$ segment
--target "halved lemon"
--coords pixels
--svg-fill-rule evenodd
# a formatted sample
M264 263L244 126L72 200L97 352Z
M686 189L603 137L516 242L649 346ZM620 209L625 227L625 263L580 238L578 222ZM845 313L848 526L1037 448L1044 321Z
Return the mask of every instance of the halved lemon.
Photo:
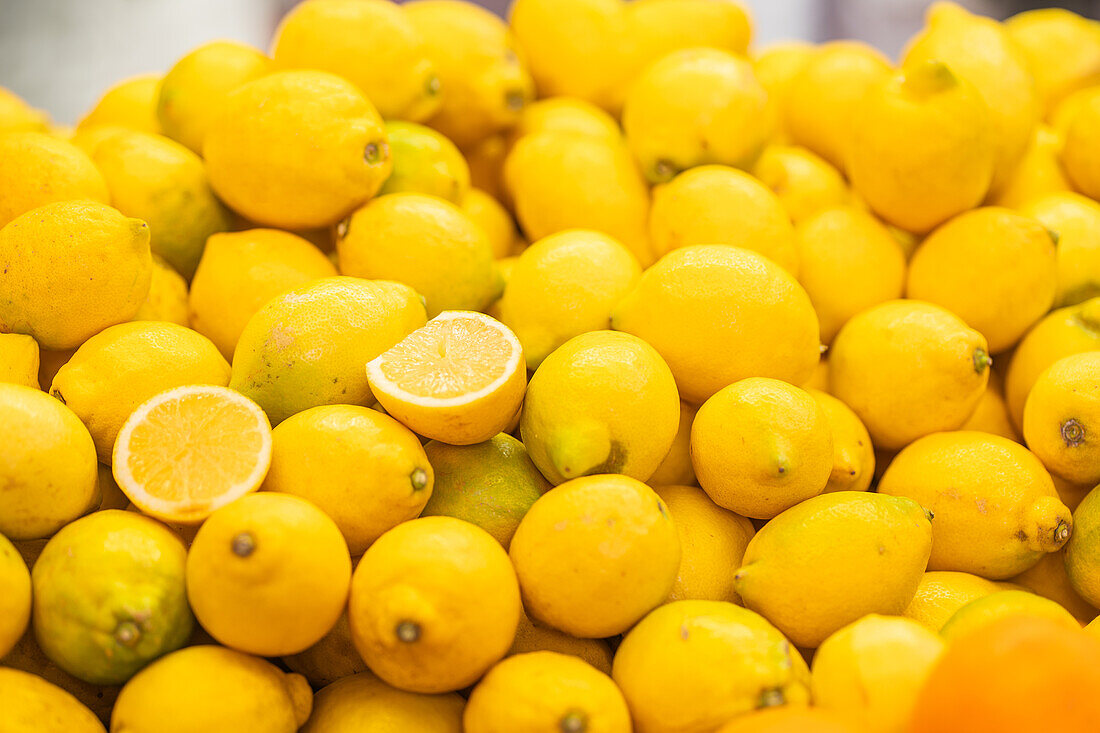
M255 490L261 485L270 465L272 448L271 429L267 416L258 405L238 392L219 386L190 385L176 388L158 394L139 406L124 423L114 446L112 470L119 487L142 512L167 522L198 525L220 507Z
M512 424L521 407L526 387L526 367L521 345L514 333L500 322L482 313L467 311L446 311L367 364L368 382L378 402L392 416L420 435L450 444L464 445L482 442L505 430Z

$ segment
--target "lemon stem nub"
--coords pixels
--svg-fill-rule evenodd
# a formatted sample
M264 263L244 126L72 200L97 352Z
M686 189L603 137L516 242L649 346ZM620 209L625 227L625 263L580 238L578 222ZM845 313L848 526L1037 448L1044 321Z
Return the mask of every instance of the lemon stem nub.
M783 691L777 688L772 688L763 691L758 699L757 708L766 708L779 706L785 704L786 700Z
M428 79L425 85L425 90L429 96L434 96L440 93L441 87L440 79L436 75L432 75Z
M420 491L427 487L428 483L428 478L427 473L424 469L417 467L410 475L410 479L412 486L415 491Z
M1069 447L1074 447L1084 442L1085 436L1085 429L1077 419L1072 418L1061 424L1061 435L1065 444Z
M505 100L507 108L512 111L520 111L525 105L525 96L520 90L509 90L505 96Z
M1068 541L1070 534L1070 525L1064 520L1060 520L1054 531L1054 538L1056 546L1060 547Z
M421 627L417 623L409 621L403 621L396 626L395 633L398 639L405 643L413 643L419 640L421 633Z
M244 558L250 556L255 548L255 541L251 533L243 532L238 534L232 539L231 546L233 553L239 557Z
M141 636L140 628L132 621L128 620L119 624L116 628L114 634L114 638L121 644L128 647L136 645Z
M958 85L958 78L946 63L938 60L929 60L907 69L904 73L902 85L905 90L917 97L923 98L943 92Z
M386 143L369 142L364 149L364 159L366 163L373 165L382 162L388 155L388 147Z
M583 712L575 711L571 711L561 718L559 727L562 733L584 733L587 729L587 716Z
M981 374L992 365L992 359L984 349L979 348L974 351L973 358L973 362L976 373Z

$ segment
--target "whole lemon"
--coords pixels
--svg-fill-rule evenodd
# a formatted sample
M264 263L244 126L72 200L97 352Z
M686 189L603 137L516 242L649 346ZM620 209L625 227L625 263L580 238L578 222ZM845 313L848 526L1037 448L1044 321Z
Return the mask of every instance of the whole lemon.
M149 229L145 222L126 217L111 207L88 201L53 202L27 212L0 228L0 290L8 295L0 301L0 330L31 334L42 348L56 350L74 348L104 328L131 319L148 294L152 263L149 245Z
M668 603L650 613L625 635L614 660L612 677L622 690L638 731L712 731L731 719L759 708L780 705L805 706L809 701L809 672L803 659L781 632L759 615L728 602L687 600Z
M68 692L36 675L15 669L0 667L0 727L13 733L106 733L106 729L93 713Z
M392 731L415 731L419 733L462 733L462 718L465 701L456 693L430 695L410 692L392 687L368 672L362 672L333 682L316 692L310 717L301 733L339 733L343 731L358 731L362 733L388 733Z
M162 77L158 74L144 74L125 79L110 87L100 98L92 109L78 122L77 133L99 126L116 126L152 134L159 134L161 130L156 110L159 85Z
M393 167L382 119L372 104L351 82L323 71L302 70L277 72L245 84L226 95L225 102L207 130L202 149L210 181L216 193L237 212L258 223L282 228L301 229L332 225L376 194Z
M393 418L365 407L354 405L327 405L312 408L296 414L279 424L272 432L272 462L263 485L264 490L295 495L310 501L333 519L343 535L352 556L359 556L384 532L402 522L417 517L433 493L433 468L416 436Z
M1044 618L1074 630L1079 630L1081 626L1068 611L1056 602L1027 591L1011 589L998 591L974 600L959 608L944 625L940 632L942 637L951 643L1006 618L1017 617Z
M776 194L791 220L796 224L825 209L850 203L852 195L844 178L838 170L822 158L809 150L801 147L773 143L766 147L752 168L752 175L761 181Z
M926 571L922 577L912 600L902 615L919 623L931 631L938 633L944 624L957 610L971 601L998 591L1000 587L994 582L970 573L955 571Z
M523 593L525 608L533 618L580 638L600 638L622 633L667 598L677 575L681 554L678 534L664 502L647 485L626 476L610 474L577 478L550 490L531 507L514 535L509 552Z
M1057 233L1057 244L1056 249L1058 282L1054 305L1061 307L1078 303L1100 294L1100 204L1084 196L1069 191L1052 193L1031 199L1019 208L1023 215L1033 217L1048 229Z
M453 517L426 517L403 523L386 533L367 550L354 572L349 605L349 619L355 646L372 671L389 684L409 692L434 693L453 691L472 684L506 654L513 640L522 610L516 574L501 545L481 528Z
M11 383L18 384L39 390L38 374L40 365L40 350L36 341L26 334L4 333L0 335L0 383Z
M94 441L100 461L109 464L117 435L125 421L138 406L155 395L174 387L195 384L228 385L231 367L208 339L192 330L172 323L152 321L136 321L107 328L86 341L58 371L49 389L51 395L73 410L87 427Z
M57 201L87 200L110 204L110 194L102 174L84 151L68 142L48 134L36 132L3 134L0 138L0 228L21 214L45 204Z
M95 445L87 430L73 411L38 389L16 384L0 383L0 411L5 417L0 423L0 443L7 446L5 460L0 466L0 480L6 488L0 496L0 534L14 540L46 538L84 513L94 501L97 483Z
M553 485L589 474L618 473L645 481L657 468L669 450L678 428L679 400L673 375L659 353L638 337L611 331L594 331L572 338L547 357L529 382L520 422L520 433L533 462Z
M188 311L188 285L186 280L162 258L153 255L149 292L132 320L137 321L164 321L187 327L191 326Z
M1100 607L1100 583L1097 579L1097 569L1100 565L1100 492L1092 490L1079 505L1074 514L1075 525L1073 534L1066 548L1065 557L1065 569L1073 589L1086 601L1095 607Z
M818 321L806 292L789 273L758 254L737 247L721 246L694 246L674 250L644 272L635 289L622 300L612 314L612 328L642 337L658 351L671 368L682 398L698 405L725 386L748 376L766 376L801 385L811 376L819 358Z
M874 476L876 463L873 443L867 430L855 412L840 400L823 391L806 387L806 391L817 403L823 411L832 436L833 448L832 468L824 492L845 491L864 491L868 489Z
M932 550L932 525L925 510L911 499L861 492L838 491L809 499L782 513L758 531L749 544L734 584L746 607L759 612L799 646L814 648L842 627L870 613L899 615L911 602Z
M469 167L458 148L447 137L431 128L411 122L387 121L386 132L394 159L393 170L379 191L380 195L402 192L421 193L440 197L459 205L463 204L469 189Z
M877 449L897 450L918 438L933 432L958 429L972 414L986 386L990 362L985 338L945 308L915 300L893 300L867 309L850 319L840 331L831 346L829 364L829 391L848 405L866 426Z
M1054 363L1037 378L1024 406L1023 433L1029 447L1050 471L1069 481L1080 484L1095 484L1100 481L1100 368L1100 352L1090 351L1065 357Z
M0 594L0 659L6 656L22 636L29 623L31 611L31 581L29 572L26 564L16 549L8 539L0 534Z

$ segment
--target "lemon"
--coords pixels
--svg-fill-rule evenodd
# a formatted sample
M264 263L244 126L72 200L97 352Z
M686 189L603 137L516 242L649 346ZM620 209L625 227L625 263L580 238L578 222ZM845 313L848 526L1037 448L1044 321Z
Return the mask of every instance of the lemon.
M749 520L714 504L704 491L696 487L669 485L656 487L655 492L665 503L677 530L682 551L679 572L669 596L669 601L686 600L734 601L739 600L733 588L733 578L747 545L756 531Z
M1016 442L985 433L960 431L928 435L912 443L894 458L879 484L878 493L913 499L933 513L934 546L928 567L932 570L952 570L968 572L994 579L1010 578L1035 564L1045 553L1058 551L1068 539L1072 524L1069 510L1058 500L1052 481L1037 458Z
M446 199L456 204L462 204L469 189L469 167L458 148L442 134L430 128L411 122L390 121L386 123L386 132L394 160L393 171L380 190L379 195L402 192L411 192L431 195Z
M580 639L553 628L534 622L523 612L509 655L523 654L531 652L546 651L575 656L603 673L610 675L612 667L612 652L608 643L601 639Z
M689 48L668 54L647 67L630 86L623 105L622 121L627 141L647 179L652 183L667 182L683 170L708 163L747 168L751 166L774 131L774 111L768 104L767 93L756 79L750 62L729 52L714 48Z
M753 55L754 74L767 92L778 113L778 128L775 142L786 143L788 136L786 129L786 110L789 91L794 80L816 54L816 46L800 41L781 41L766 46Z
M460 202L460 206L469 219L482 228L489 242L494 258L500 259L513 253L519 245L515 223L507 209L492 195L478 188L469 188Z
M371 670L389 684L411 692L432 693L452 691L472 684L508 652L522 612L515 572L500 544L480 528L452 517L427 517L405 522L386 533L366 551L353 576L349 606L349 617L354 644Z
M795 238L800 265L799 281L807 291L819 319L822 343L831 343L843 325L854 316L870 307L902 296L905 285L906 267L905 256L888 229L871 214L853 206L828 208L804 220L797 228Z
M0 139L0 228L21 214L47 203L80 199L94 201L105 204L110 203L110 194L102 174L83 151L70 143L48 134L36 132L6 133Z
M72 409L88 428L96 445L98 457L103 463L110 463L116 437L124 422L139 405L159 393L174 387L195 384L227 385L231 368L208 339L187 328L166 322L137 321L109 327L82 344L68 362L59 369L50 387L50 394Z
M660 256L682 247L697 245L729 244L753 251L770 259L793 275L797 275L799 267L798 253L792 225L780 199L759 181L746 173L722 166L702 166L682 173L655 192L649 223L654 252Z
M638 336L654 346L671 368L682 398L698 405L725 386L748 376L766 376L801 385L811 376L819 358L818 323L808 295L792 276L765 258L747 250L726 246L695 246L674 250L645 272L634 290L623 299L612 314L612 328Z
M0 383L9 383L18 384L35 389L39 388L38 376L40 361L40 352L37 342L31 337L23 334L3 333L0 337Z
M890 79L871 88L854 110L851 148L847 166L854 190L886 221L910 232L925 233L952 217L978 205L986 195L993 173L994 155L989 114L980 93L941 60L912 63Z
M346 611L344 611L336 623L322 639L300 653L282 657L282 661L290 671L300 674L306 678L312 687L318 689L341 679L364 672L369 671L354 646Z
M1005 399L1003 380L997 371L991 369L987 387L970 418L962 425L961 430L977 431L989 433L1021 443L1023 442L1011 420Z
M1057 277L1058 281L1055 306L1073 305L1100 294L1100 204L1084 196L1070 192L1060 192L1034 198L1020 207L1021 213L1034 218L1047 228L1057 233Z
M229 93L208 129L202 148L212 189L232 208L254 222L275 227L304 229L332 225L376 194L391 171L392 161L382 120L372 104L349 81L321 71L281 71L247 83Z
M229 213L213 194L201 159L185 147L167 138L134 131L120 131L101 140L92 150L91 157L106 179L113 205L125 215L144 220L149 226L151 251L164 259L187 279L193 275L208 236L229 228L231 222Z
M5 417L0 423L0 443L7 446L4 463L0 465L0 480L6 488L0 496L0 534L14 540L46 538L84 513L94 500L96 489L95 446L86 428L72 411L38 389L16 384L0 383L0 411Z
M1038 377L1028 396L1024 411L1023 433L1029 447L1050 471L1069 481L1080 484L1095 484L1100 481L1100 385L1096 382L1100 369L1100 353L1093 351L1064 357L1052 365Z
M972 14L955 3L939 0L931 5L926 15L926 26L911 42L902 59L902 66L912 68L915 64L935 60L945 63L953 72L973 85L985 103L990 113L991 139L994 146L994 164L992 190L997 193L1006 182L1025 151L1041 113L1041 103L1026 55L1001 24L993 19Z
M1062 146L1062 138L1058 132L1044 125L1038 125L1035 130L1027 148L1017 167L997 194L990 198L991 204L1012 208L1020 208L1034 199L1050 193L1067 192L1073 190L1059 159Z
M1100 538L1100 512L1097 508L1100 504L1100 492L1093 490L1082 500L1074 514L1075 523L1074 532L1066 548L1065 559L1065 568L1072 587L1083 599L1095 607L1100 607L1100 584L1097 580L1097 568L1100 564L1100 550L1098 550L1098 538Z
M861 492L841 491L809 499L784 512L758 531L747 547L741 568L735 577L735 588L748 608L762 614L799 646L816 647L834 632L869 613L900 615L912 600L932 548L932 524L923 508L911 499Z
M133 130L154 134L160 134L161 130L156 110L159 85L162 77L158 74L146 74L128 78L119 82L107 90L88 113L78 122L77 133L98 126L118 126Z
M230 387L258 402L275 424L302 410L325 404L364 404L371 396L364 365L426 322L424 307L415 291L405 285L347 277L321 278L272 298L254 314L240 335L234 354Z
M490 137L478 144L469 148L463 152L471 171L471 185L476 188L480 188L501 201L505 201L508 197L503 184L503 164L510 147L504 134L502 133Z
M0 133L17 132L44 132L48 130L50 122L48 115L44 112L33 108L10 90L0 87Z
M807 708L803 707L783 706L781 707L767 707L739 717L718 729L717 733L787 733L792 730L801 733L857 733L862 729L855 727L848 718L816 707Z
M188 310L188 285L185 279L160 257L153 255L149 292L133 318L136 321L163 321L186 327L191 326Z
M525 106L517 123L509 134L513 143L525 135L541 132L559 132L586 135L611 141L620 141L623 135L618 120L599 107L583 99L567 96L556 96L535 101Z
M1062 99L1074 91L1100 83L1100 24L1060 8L1045 8L1018 13L1007 20L1004 25L1005 29L1023 53L1034 76L1038 93L1048 113Z
M833 450L831 471L823 492L848 491L867 491L875 474L875 456L873 444L866 428L855 413L840 400L818 389L805 388L808 393L823 411L832 437Z
M128 218L108 206L84 200L50 203L21 215L0 229L0 289L8 295L0 304L0 330L31 334L43 349L72 349L105 327L131 319L148 294L151 266L148 228L144 221Z
M69 693L38 676L22 671L0 667L0 726L13 733L106 733L106 729L94 714Z
M258 405L237 392L220 386L186 385L158 393L143 403L127 417L114 444L112 471L119 486L141 511L177 525L198 525L215 510L257 489L262 481L271 461L271 430L267 418Z
M1054 301L1057 285L1057 267L1054 235L1036 220L999 207L985 207L962 214L940 227L921 243L910 262L907 285L907 297L937 304L955 313L970 326L985 336L991 353L999 353L1014 345L1030 327L1049 310Z
M841 172L845 172L852 143L853 128L857 120L856 110L867 93L890 76L891 66L881 53L865 44L854 41L832 41L818 47L789 81L784 98L785 129L795 144L805 147L824 158Z
M919 437L935 432L958 429L973 412L986 386L990 362L985 338L945 308L916 300L894 300L869 308L849 320L833 341L829 362L830 392L848 405L866 426L877 449L898 450ZM899 384L907 385L905 390L896 389Z
M301 729L302 733L338 733L356 731L363 733L388 733L392 731L416 731L420 733L462 733L462 718L465 701L456 693L430 695L408 692L389 686L369 672L364 672L335 681L315 694L312 713L305 726Z
M1085 631L1091 633L1095 636L1100 636L1100 622L1094 619L1094 620L1085 626Z
M695 473L691 460L690 449L691 428L697 413L697 407L681 400L679 425L671 447L658 467L646 482L652 487L675 485L693 486L697 484Z
M551 353L531 379L520 423L521 436L535 465L554 484L590 474L618 473L640 480L648 479L666 456L678 429L679 403L674 378L665 362L653 348L636 336L608 331L594 331L573 338Z
M534 85L521 52L507 25L494 13L471 3L454 0L417 0L405 6L407 16L424 41L427 55L436 66L443 89L442 105L425 123L437 129L461 147L470 147L515 124L524 105L535 96Z
M677 575L681 553L677 531L662 500L649 488L636 480L620 475L602 475L577 478L550 490L532 506L516 531L510 550L528 613L535 619L580 638L602 638L623 632L667 598Z
M1068 575L1065 560L1066 547L1060 551L1044 555L1037 564L1012 579L1013 583L1038 595L1056 602L1068 611L1082 624L1088 623L1099 615L1100 611L1081 597L1073 587ZM1075 526L1075 531L1079 531L1080 523ZM1078 513L1078 518L1084 517Z
M624 246L609 236L590 230L568 230L541 239L522 252L512 270L500 304L501 321L514 331L522 344L528 368L534 370L556 349L574 336L609 328L612 310L633 287L642 273L638 262Z
M27 628L31 613L31 580L27 566L11 542L0 534L0 594L0 659L4 658L19 640Z
M49 658L70 674L89 682L103 685L123 683L149 662L184 645L191 632L194 620L188 607L184 583L185 547L176 535L156 521L131 512L108 510L97 512L67 525L51 539L34 565L32 576L34 595L33 625L38 643Z
M265 54L247 45L232 41L222 40L205 43L191 51L177 61L161 79L156 100L156 114L164 135L184 145L195 153L201 153L206 133L229 92L241 85L271 72L272 62Z
M547 650L509 656L493 667L473 690L463 715L463 730L469 733L503 733L524 730L574 730L607 733L628 733L633 730L628 709L622 693L610 677L575 657Z
M1005 618L1021 616L1045 618L1078 631L1082 627L1072 615L1056 602L1027 591L1015 590L1002 590L969 602L960 608L943 626L940 634L951 643Z
M422 512L422 516L452 516L479 526L490 534L507 550L519 523L530 507L550 486L531 460L523 443L505 433L500 433L487 441L472 445L458 447L432 440L423 448L435 474L435 480L430 497Z
M1100 127L1100 96L1094 88L1082 92L1083 96L1072 111L1066 113L1064 141L1060 159L1067 176L1077 190L1094 199L1100 194L1100 180L1095 171L1096 162L1100 157L1100 149L1096 142L1096 132Z
M312 408L296 414L281 423L272 431L272 461L263 485L264 490L295 495L313 503L336 522L352 556L361 555L382 533L402 522L417 517L433 492L433 469L417 437L394 419L365 407L350 405L331 405Z
M791 220L796 224L825 209L848 204L851 199L851 193L845 180L839 171L821 157L802 147L777 144L770 144L764 150L752 168L752 175L761 181L776 194Z
M371 279L391 280L409 285L426 298L428 316L433 317L446 310L482 310L498 297L503 286L485 232L455 205L436 197L418 193L398 193L380 197L353 213L345 225L340 227L337 243L340 271L346 275Z
M938 633L945 623L957 610L971 601L991 594L1000 590L996 583L973 574L955 571L928 571L922 576L915 595L902 615L919 623L931 631Z
M871 733L899 733L905 731L920 689L944 649L944 640L913 620L871 614L833 634L821 644L814 656L812 670L812 692L815 706L847 715L859 721Z
M833 463L832 433L825 412L807 392L782 381L768 378L748 378L731 384L708 399L699 410L692 427L691 442L692 461L699 483L716 504L748 517L768 519L804 500L822 493L829 479ZM731 434L740 440L730 441Z
M667 604L650 613L626 635L615 657L612 676L622 690L638 731L695 731L714 730L727 721L758 708L779 705L805 706L809 701L809 672L800 655L776 628L758 614L726 602L685 600Z
M312 694L306 682L300 675L285 673L264 660L221 647L200 645L178 651L163 658L134 677L123 689L112 714L111 727L116 731L187 733L199 730L217 733L246 730L255 733L294 733L309 717ZM227 695L225 690L235 690L234 694Z

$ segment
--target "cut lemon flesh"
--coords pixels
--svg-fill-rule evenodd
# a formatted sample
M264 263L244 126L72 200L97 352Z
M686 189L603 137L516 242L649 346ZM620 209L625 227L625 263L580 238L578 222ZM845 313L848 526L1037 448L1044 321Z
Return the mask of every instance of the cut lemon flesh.
M126 421L116 440L112 468L116 481L127 496L141 511L165 521L189 524L200 523L216 509L258 488L266 475L271 459L271 429L267 416L258 405L239 393L224 387L191 385L172 389L155 396L137 408Z

